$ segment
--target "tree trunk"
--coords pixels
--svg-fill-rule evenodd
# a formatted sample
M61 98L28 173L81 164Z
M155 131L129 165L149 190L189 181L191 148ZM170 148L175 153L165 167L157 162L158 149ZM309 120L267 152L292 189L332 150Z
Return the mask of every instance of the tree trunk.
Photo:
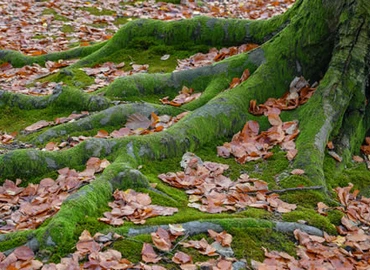
M0 51L0 58L17 66L60 59L81 58L78 62L63 71L63 76L72 76L78 68L93 65L130 45L131 39L151 37L158 44L168 45L181 44L220 46L238 45L248 42L259 43L259 47L249 52L229 58L210 66L167 74L142 74L119 78L97 95L90 95L70 86L57 89L49 97L32 97L0 91L0 108L19 108L21 112L51 107L57 110L68 104L71 110L98 111L90 116L72 123L60 125L28 137L31 143L43 145L52 140L65 138L67 134L123 125L130 114L139 113L148 115L152 112L175 115L183 111L191 111L186 117L166 131L145 136L138 136L115 139L90 139L70 149L57 152L50 152L33 149L11 151L0 156L0 179L39 179L46 174L64 167L79 168L91 157L108 157L113 162L98 178L65 201L58 213L38 229L0 236L4 250L36 238L40 249L59 250L68 253L75 242L79 232L76 228L87 216L99 217L111 198L112 191L117 188L149 188L149 180L136 169L139 165L150 166L152 161L180 158L187 151L197 152L206 146L215 148L221 140L229 140L249 120L266 121L251 115L248 111L250 100L256 99L259 104L271 97L280 98L287 90L293 78L301 75L313 82L320 81L317 91L308 102L292 114L298 118L300 133L296 142L298 153L294 160L282 170L288 172L297 167L305 171L304 176L287 176L279 179L282 188L294 187L298 185L323 186L323 191L319 197L329 199L332 182L328 181L328 175L340 175L350 162L353 154L358 152L369 126L369 108L367 101L369 90L370 36L370 2L366 0L299 0L284 14L265 21L228 20L200 17L183 21L165 22L149 20L138 20L125 24L111 40L101 44L43 56L30 57L11 51ZM204 92L201 98L180 108L175 108L147 103L135 103L110 106L112 100L134 97L139 101L147 95L165 95L177 93L185 85ZM336 151L344 160L326 172L324 164L327 157L326 143L332 140L336 146ZM251 73L250 78L230 91L224 91L233 77L239 77L247 67ZM317 190L306 197L317 195ZM304 192L296 194L305 198ZM17 244L14 239L22 239Z

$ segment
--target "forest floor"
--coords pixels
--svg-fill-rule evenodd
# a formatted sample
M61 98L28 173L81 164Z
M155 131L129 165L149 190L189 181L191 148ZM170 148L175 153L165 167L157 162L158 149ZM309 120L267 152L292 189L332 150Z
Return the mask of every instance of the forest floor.
M370 261L369 211L370 177L366 156L355 156L351 165L341 176L333 173L339 161L333 145L329 144L325 163L328 185L335 200L330 200L321 193L320 187L299 183L303 170L288 170L290 158L276 146L272 148L269 161L250 156L250 162L224 158L227 145L219 141L218 153L213 144L187 156L159 161L138 168L150 181L150 188L140 188L136 190L116 191L113 195L115 201L101 207L99 217L88 216L75 230L76 244L71 246L72 250L51 254L46 250L32 251L32 243L13 249L20 242L27 242L27 238L21 234L11 239L5 237L10 233L41 227L49 222L49 218L58 211L63 200L81 187L87 185L109 165L109 160L90 159L85 167L59 170L42 178L5 180L0 188L0 269L63 269L68 266L76 270L80 266L89 269L178 269L196 269L200 267L215 267L210 269L271 269L273 264L277 269L315 267L352 269L356 267L365 269ZM151 1L0 1L0 50L16 50L26 55L35 56L98 44L108 40L126 23L141 18L169 21L204 16L258 20L268 18L286 11L295 1L260 0L256 1L183 1L179 4ZM32 96L46 96L51 94L58 85L76 87L87 93L98 93L119 77L130 76L137 73L161 73L191 69L212 64L227 57L254 49L257 44L245 44L237 47L213 48L202 46L189 48L153 47L144 40L136 40L130 53L118 59L105 59L99 65L80 68L73 78L58 80L59 71L79 60L46 61L45 66L36 64L16 68L7 62L0 63L0 90ZM66 138L38 143L29 143L43 131L64 123L72 123L93 114L87 111L61 110L27 111L20 114L20 110L7 107L0 112L0 156L19 148L36 148L45 151L63 151L91 138L116 138L133 135L144 135L161 131L175 124L183 115L152 115L150 119L135 115L122 127L75 132ZM177 107L199 98L191 89L184 87L177 97L148 97L147 101ZM281 119L275 115L276 109L271 105L272 110L261 129L269 125L281 124ZM221 207L219 201L225 192L233 194L234 202ZM194 176L219 181L216 189L214 182L190 183ZM293 120L285 122L286 137L295 133ZM248 71L230 83L229 89L247 79ZM254 122L248 122L244 128L252 134L259 131ZM297 176L297 184L279 182L288 175ZM310 94L315 88L302 79L305 88ZM221 190L205 197L206 190ZM270 153L257 153L262 156Z

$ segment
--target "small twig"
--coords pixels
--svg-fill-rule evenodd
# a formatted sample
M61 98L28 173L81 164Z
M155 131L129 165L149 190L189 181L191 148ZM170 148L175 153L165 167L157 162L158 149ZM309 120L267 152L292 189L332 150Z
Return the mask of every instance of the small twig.
M88 182L84 182L82 183L81 184L81 185L75 187L70 189L71 190L66 191L69 193L71 193L75 191L76 190L77 190L82 187L89 184Z
M310 190L319 190L325 188L322 186L310 186L308 187L303 187L289 188L277 190L271 190L264 193L267 195L274 193L282 193L292 191ZM263 191L256 191L246 192L246 194L250 195L254 195L258 192L262 192Z
M126 237L128 238L123 238L126 240L139 243L143 244L147 242L143 241L131 238L132 237Z
M171 253L176 249L178 245L188 238L190 236L187 232L182 239L176 243L173 247L169 252L170 253Z

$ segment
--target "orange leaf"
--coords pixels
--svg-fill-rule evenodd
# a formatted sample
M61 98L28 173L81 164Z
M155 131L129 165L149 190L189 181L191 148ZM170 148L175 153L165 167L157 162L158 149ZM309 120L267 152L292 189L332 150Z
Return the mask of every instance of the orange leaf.
M160 131L164 130L164 127L162 126L156 126L156 129L155 127L154 132L160 132Z
M334 148L333 142L332 141L328 141L327 146L328 149L333 150Z
M80 46L88 46L91 44L89 42L85 41L84 42L80 42Z
M241 79L241 83L242 82L246 80L250 77L250 73L249 69L246 69L243 73L240 79Z
M152 123L154 123L155 124L159 122L159 118L158 115L153 112L151 113L151 117Z
M233 78L229 86L230 89L232 89L236 87L241 81L239 78Z
M32 51L28 54L32 56L37 56L42 55L48 53L42 50L38 50L36 51Z
M109 134L106 130L99 130L97 134L98 135L93 136L96 138L106 138L110 135Z

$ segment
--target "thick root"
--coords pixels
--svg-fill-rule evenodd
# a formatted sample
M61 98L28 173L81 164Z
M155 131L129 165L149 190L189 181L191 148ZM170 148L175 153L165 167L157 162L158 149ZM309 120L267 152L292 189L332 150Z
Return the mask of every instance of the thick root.
M368 67L366 61L368 50L369 31L367 30L368 20L366 16L355 16L362 13L360 5L356 5L346 10L349 20L342 24L339 31L338 43L335 48L329 67L315 94L301 111L301 125L302 129L301 134L297 141L298 154L294 162L295 167L304 169L310 178L314 179L316 184L325 185L325 178L323 170L323 164L326 145L330 137L335 137L340 129L345 113L349 106L354 95L356 100L355 104L358 102L365 104L364 95L364 83L367 78L367 73ZM353 119L349 118L345 121L350 121Z

